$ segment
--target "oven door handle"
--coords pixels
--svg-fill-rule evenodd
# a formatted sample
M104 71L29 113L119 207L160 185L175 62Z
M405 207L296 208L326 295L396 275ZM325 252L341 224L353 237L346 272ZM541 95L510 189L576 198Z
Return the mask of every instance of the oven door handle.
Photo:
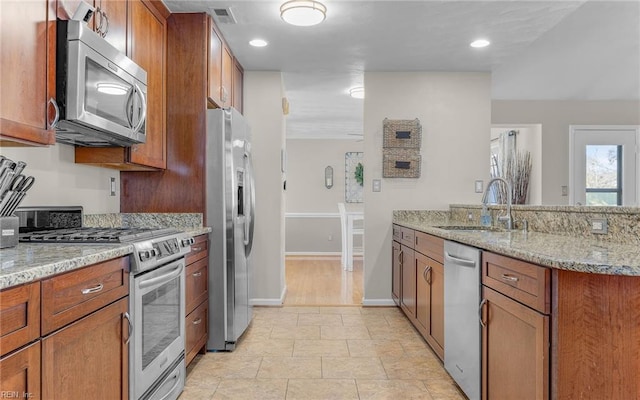
M138 282L138 286L141 290L152 286L159 285L163 284L170 281L176 277L180 275L184 267L181 262L176 268L169 272L160 276Z

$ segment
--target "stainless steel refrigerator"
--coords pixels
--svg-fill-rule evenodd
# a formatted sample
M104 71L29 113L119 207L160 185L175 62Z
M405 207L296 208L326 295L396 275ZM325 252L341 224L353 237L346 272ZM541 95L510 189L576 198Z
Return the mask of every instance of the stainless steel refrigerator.
M235 108L207 110L206 172L206 225L212 227L210 241L208 281L209 305L209 336L207 347L209 351L234 350L236 342L249 325L252 317L252 307L249 302L251 274L251 252L253 240L255 193L251 157L250 129L244 117Z

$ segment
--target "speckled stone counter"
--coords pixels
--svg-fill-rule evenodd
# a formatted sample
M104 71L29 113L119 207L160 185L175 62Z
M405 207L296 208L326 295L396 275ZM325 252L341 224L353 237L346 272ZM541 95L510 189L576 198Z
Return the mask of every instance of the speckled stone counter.
M88 244L20 243L15 247L0 250L0 290L13 286L30 282L111 259L128 255L133 252L133 246L129 244ZM210 233L212 228L202 226L202 214L101 214L99 215L85 215L85 226L116 227L171 227L182 230L193 236Z
M465 224L456 217L452 217L449 211L393 211L393 223L434 235L448 240L452 240L465 244L549 267L580 272L613 275L640 276L640 247L635 243L626 243L606 242L589 238L584 238L549 233L514 231L477 231L449 230L438 228L438 226L457 225ZM468 225L477 225L477 222L469 221Z

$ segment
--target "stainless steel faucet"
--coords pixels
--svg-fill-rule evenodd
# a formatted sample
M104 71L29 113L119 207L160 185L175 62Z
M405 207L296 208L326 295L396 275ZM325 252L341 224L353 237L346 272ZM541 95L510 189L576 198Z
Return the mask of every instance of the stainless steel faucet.
M502 182L506 185L507 199L507 208L505 216L501 216L497 218L500 221L504 221L506 226L506 230L512 230L513 226L513 222L511 214L512 198L512 190L511 185L508 181L503 178L499 177L495 177L490 180L487 185L482 199L482 203L486 206L488 199L488 193L493 183L498 182Z

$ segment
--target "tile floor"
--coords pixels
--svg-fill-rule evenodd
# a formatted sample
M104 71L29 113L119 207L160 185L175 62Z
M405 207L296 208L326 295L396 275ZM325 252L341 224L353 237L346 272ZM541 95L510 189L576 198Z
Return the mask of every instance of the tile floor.
M210 353L198 356L189 367L185 389L179 400L242 399L322 400L375 399L392 399L449 400L465 398L443 368L441 363L398 308L328 307L289 307L275 308L255 307L253 321L233 352Z

